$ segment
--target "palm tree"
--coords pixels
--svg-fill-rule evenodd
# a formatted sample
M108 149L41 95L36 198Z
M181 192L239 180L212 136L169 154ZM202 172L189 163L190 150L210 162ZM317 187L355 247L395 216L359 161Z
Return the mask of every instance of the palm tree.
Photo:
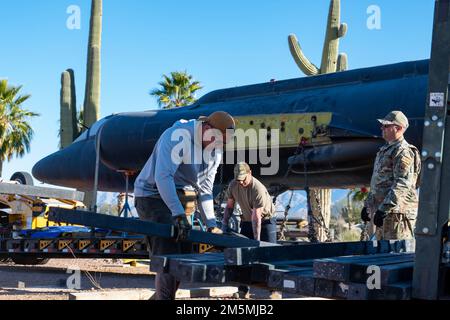
M188 75L187 72L171 72L170 77L166 75L163 75L164 80L158 83L162 87L159 89L153 89L149 94L157 98L158 105L164 109L168 109L180 107L192 104L196 101L195 92L203 88L198 81L193 81L192 75Z
M20 95L19 93L23 86L13 87L8 85L7 80L0 80L0 177L2 173L3 162L12 160L12 156L21 157L30 150L30 145L33 135L33 130L27 120L32 117L38 116L40 115L21 108L21 105L30 98L30 95Z

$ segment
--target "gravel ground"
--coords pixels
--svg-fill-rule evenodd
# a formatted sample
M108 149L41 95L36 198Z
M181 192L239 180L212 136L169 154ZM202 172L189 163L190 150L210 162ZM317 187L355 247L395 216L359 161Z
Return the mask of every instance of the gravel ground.
M0 264L0 300L69 300L69 293L82 292L99 292L106 290L154 289L154 274L149 271L148 265L140 265L136 267L132 267L127 264L123 264L122 260L86 259L51 259L47 264L40 266L22 266L9 263ZM67 290L67 282L72 273L68 273L68 269L81 269L81 290ZM271 295L268 290L257 288L251 288L251 299L267 299ZM182 284L181 289L197 288L209 286L204 284ZM297 296L291 295L283 295L287 298Z

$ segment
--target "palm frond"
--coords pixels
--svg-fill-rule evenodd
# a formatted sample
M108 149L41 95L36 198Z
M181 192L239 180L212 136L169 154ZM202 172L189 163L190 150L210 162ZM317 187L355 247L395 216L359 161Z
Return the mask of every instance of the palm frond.
M168 75L163 75L163 80L158 83L160 87L150 91L151 96L155 97L159 106L164 109L168 109L185 106L196 102L195 92L203 88L198 81L192 81L193 77L186 72L173 71Z
M0 161L6 160L10 161L14 156L21 157L30 151L31 140L32 140L34 133L29 121L33 117L39 116L39 114L22 108L22 104L30 98L30 95L20 95L19 93L23 86L13 87L8 86L7 80L0 80L0 141L1 145L0 150Z

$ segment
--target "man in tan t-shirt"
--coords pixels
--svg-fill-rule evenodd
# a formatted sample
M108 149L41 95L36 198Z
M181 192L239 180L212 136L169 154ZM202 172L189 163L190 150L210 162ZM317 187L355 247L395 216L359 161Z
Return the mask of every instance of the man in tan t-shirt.
M228 225L229 219L234 210L235 203L237 202L242 210L241 225L241 234L251 239L268 242L276 243L276 226L275 207L271 198L265 186L252 175L249 165L245 162L241 162L236 165L234 170L235 178L230 184L227 195L227 203L222 224L226 228Z

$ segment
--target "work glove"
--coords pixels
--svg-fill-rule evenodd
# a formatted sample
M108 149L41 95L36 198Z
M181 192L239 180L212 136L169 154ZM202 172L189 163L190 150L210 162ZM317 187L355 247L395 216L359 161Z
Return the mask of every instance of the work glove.
M377 210L374 216L374 224L378 227L383 227L384 221L387 215L385 212L378 210Z
M370 222L371 219L367 210L367 207L364 207L361 212L361 218L363 222Z
M173 223L175 227L176 231L177 239L176 237L176 242L185 241L188 239L190 231L192 227L186 215L181 215L173 218Z
M210 233L217 234L223 234L223 231L220 229L216 227L211 227L206 230Z

